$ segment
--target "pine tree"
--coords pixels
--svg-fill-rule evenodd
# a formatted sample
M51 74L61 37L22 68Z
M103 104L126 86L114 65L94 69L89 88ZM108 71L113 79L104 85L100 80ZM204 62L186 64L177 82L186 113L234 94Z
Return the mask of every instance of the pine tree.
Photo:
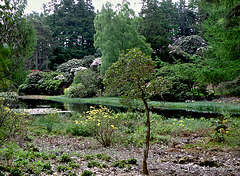
M83 1L85 0L62 0L59 4L53 1L51 6L49 7L52 14L48 15L47 20L47 24L52 28L54 38L60 43L60 47L55 50L53 54L55 55L55 60L52 60L56 63L61 63L71 59L76 58L80 59L87 55L91 55L95 53L94 42L94 35L95 31L93 22L95 17L94 7L92 5L91 0Z

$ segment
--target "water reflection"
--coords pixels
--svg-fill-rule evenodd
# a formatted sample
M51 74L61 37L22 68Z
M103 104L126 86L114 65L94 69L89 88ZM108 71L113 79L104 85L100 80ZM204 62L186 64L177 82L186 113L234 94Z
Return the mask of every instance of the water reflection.
M79 113L83 113L90 110L90 107L93 106L97 108L101 105L99 105L86 103L64 103L55 101L47 100L26 99L21 99L22 105L21 103L20 108L30 109L39 108L56 108L65 111L69 111ZM127 108L120 107L116 106L113 106L103 105L110 109L116 113L122 112L126 112L127 110Z
M93 106L97 108L101 105L99 105L86 103L64 103L55 101L47 100L25 99L21 99L22 104L19 106L22 108L30 109L37 108L56 108L65 111L69 111L79 113L83 113L90 110L90 106ZM208 118L215 118L222 114L217 113L207 112L199 112L186 110L166 109L160 109L156 110L156 108L153 112L166 117L167 118L178 118L182 117L186 118L188 117L199 118L203 117ZM128 108L126 108L115 106L103 105L110 109L116 113L122 112L126 112ZM234 114L235 117L240 117L240 115L238 114Z
M83 113L87 111L89 111L91 106L98 108L99 108L100 105L85 103L64 103L64 108L69 111L79 113ZM127 110L127 108L124 108L116 106L111 106L103 105L105 106L109 109L110 109L116 113L122 112L126 112Z

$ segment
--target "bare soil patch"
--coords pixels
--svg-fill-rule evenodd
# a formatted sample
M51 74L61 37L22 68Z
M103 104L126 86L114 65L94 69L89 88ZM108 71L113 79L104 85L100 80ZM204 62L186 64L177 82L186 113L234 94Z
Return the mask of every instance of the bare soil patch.
M177 142L168 146L161 144L151 144L148 161L148 167L150 175L155 176L175 175L180 176L193 176L198 175L213 176L217 175L232 176L240 176L240 148L222 148L218 146L212 147L210 149L206 148L202 148L194 144L198 143L205 140L203 137L197 136L191 136L189 137L185 137L173 139ZM90 138L86 138L69 136L44 136L40 137L36 137L33 142L39 148L40 152L54 152L59 156L67 152L80 166L80 168L72 170L79 175L85 170L93 171L98 176L105 176L109 175L114 176L118 175L123 176L141 176L142 155L143 157L142 147L126 147L117 145L106 148L103 147ZM105 163L107 167L103 168L94 167L89 169L86 164L90 161L84 159L84 156L89 155L95 155L99 153L103 153L112 157L111 161L105 161L99 160L99 162ZM112 166L115 160L131 159L129 158L135 158L138 162L135 164L131 165L131 168L121 168ZM56 160L52 160L51 162L54 168L61 164ZM54 175L64 175L64 173L56 172L56 168ZM193 147L183 147L187 144L192 144Z

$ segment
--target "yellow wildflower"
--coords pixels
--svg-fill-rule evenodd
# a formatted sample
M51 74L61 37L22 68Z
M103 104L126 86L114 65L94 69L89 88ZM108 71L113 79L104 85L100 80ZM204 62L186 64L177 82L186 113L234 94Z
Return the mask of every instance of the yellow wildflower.
M80 124L79 123L76 119L75 122L76 124Z
M100 126L100 123L98 123L97 126Z
M8 107L3 108L8 111L10 111L10 108Z
M117 128L113 125L110 126L114 129L115 129Z

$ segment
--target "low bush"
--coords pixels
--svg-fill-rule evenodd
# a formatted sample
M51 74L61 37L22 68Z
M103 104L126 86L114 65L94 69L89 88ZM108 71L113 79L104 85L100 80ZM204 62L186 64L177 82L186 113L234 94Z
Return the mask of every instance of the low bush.
M87 128L84 126L77 125L73 125L73 126L67 129L67 132L71 133L73 136L77 136L88 137L92 135L92 131L91 131Z
M240 74L237 78L232 81L224 82L220 84L217 90L217 91L223 95L231 95L240 96Z
M43 72L36 70L33 71L28 75L24 82L24 84L20 85L18 89L18 94L25 95L58 95L63 94L63 92L64 88L70 85L70 79L68 75L63 75L62 73L52 72Z
M87 97L87 92L86 87L81 83L77 83L79 84L74 84L69 87L70 88L65 89L64 94L65 95L70 98L82 98Z
M82 67L83 65L83 60L77 59L73 59L71 60L70 60L62 64L57 67L57 71L60 72L65 73L63 72L71 73L71 69L74 68Z
M101 163L94 160L90 161L89 161L87 165L88 168L99 167L101 167Z
M93 172L86 170L80 175L83 176L95 176L95 174Z
M68 163L72 161L71 157L69 157L71 156L65 153L64 152L60 158L61 162Z
M115 116L112 111L105 107L101 106L99 107L101 108L97 109L95 107L91 107L90 106L91 110L86 112L86 119L79 122L80 121L76 121L76 124L79 124L88 128L93 132L93 137L105 147L111 145L114 139L116 130L120 125L119 118L116 114Z
M23 121L23 117L27 115L25 114L21 114L11 110L7 105L5 106L4 104L5 98L0 97L0 145L5 142L8 138L13 137L20 134L22 131L23 133L23 125L24 125Z
M73 84L65 91L65 95L72 98L79 98L88 97L92 97L96 95L98 90L101 86L101 81L95 72L88 69L86 70L78 71L75 76L73 80Z

